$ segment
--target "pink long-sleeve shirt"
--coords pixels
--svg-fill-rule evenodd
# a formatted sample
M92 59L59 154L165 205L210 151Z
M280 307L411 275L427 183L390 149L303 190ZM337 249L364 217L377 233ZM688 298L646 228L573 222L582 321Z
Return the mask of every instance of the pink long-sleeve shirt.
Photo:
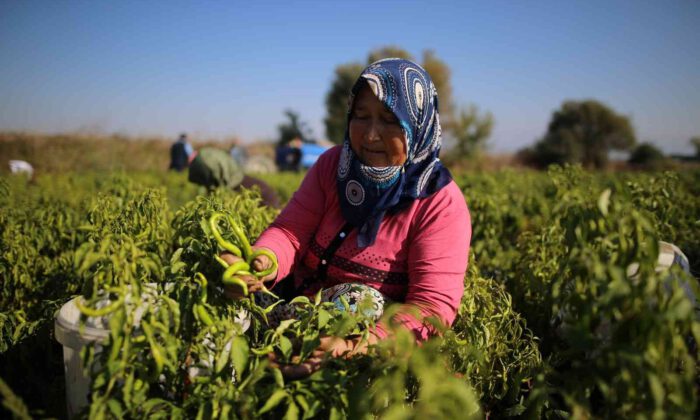
M357 229L351 231L328 263L327 277L323 283L314 282L303 292L311 296L320 288L326 288L342 283L363 283L380 291L390 299L419 309L423 317L437 316L445 325L452 325L463 293L471 233L470 217L464 197L455 182L451 182L430 197L415 200L408 208L392 215L386 215L382 221L374 244L365 248L357 248ZM290 201L273 223L257 240L256 245L271 249L278 258L278 281L293 272L296 286L302 284L305 279L313 279L323 253L345 224L340 208L336 182L336 174L341 147L334 147L323 154L309 171ZM421 341L436 332L431 324L406 313L397 319ZM385 326L380 323L375 332L380 338L388 335Z

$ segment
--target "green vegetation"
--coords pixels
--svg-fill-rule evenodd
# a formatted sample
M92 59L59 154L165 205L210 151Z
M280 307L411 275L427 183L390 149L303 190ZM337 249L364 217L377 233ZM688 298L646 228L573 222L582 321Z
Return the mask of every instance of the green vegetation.
M695 136L690 139L691 146L692 145L695 149L695 157L699 159L700 159L700 136Z
M465 293L452 328L420 347L398 329L394 340L384 341L364 357L330 360L324 368L303 380L287 380L266 361L270 350L291 363L304 359L323 334L363 334L371 321L338 310L313 298L296 298L297 317L273 329L267 327L266 310L250 297L234 302L224 298L221 286L225 269L214 257L221 249L209 222L219 212L222 239L243 248L243 236L253 242L278 212L261 206L256 192L217 190L210 194L186 182L185 174L161 171L131 172L92 171L41 173L31 185L21 176L0 176L0 396L5 416L65 417L62 349L52 336L54 311L78 295L86 314L109 312L109 337L99 352L89 347L82 355L92 379L89 405L80 413L82 417L131 418L312 418L411 418L450 417L610 418L649 417L697 418L699 321L684 284L697 292L696 280L678 269L666 274L655 272L658 239L675 243L688 255L693 273L700 271L700 171L596 174L577 167L552 167L548 172L512 171L455 174L471 212L473 229L470 265L465 280ZM287 201L304 174L274 174L265 178ZM250 327L244 333L239 325L242 309L249 313ZM230 219L243 230L235 235L224 220ZM629 278L627 268L638 262L638 275Z
M525 152L531 162L541 167L545 167L550 164L579 163L588 168L604 168L608 161L608 151L613 150L629 150L636 142L635 133L630 121L626 116L618 114L611 108L596 100L588 100L578 101L570 100L564 102L559 110L556 110L553 114L546 133L542 139Z
M630 155L628 162L630 164L634 167L646 169L660 169L664 166L666 159L661 151L653 145L649 143L642 143L635 148Z
M486 147L486 142L490 136L494 125L494 120L491 113L480 114L476 106L472 105L468 107L460 110L450 126L450 130L455 139L456 145L447 153L446 160L447 162L465 159L473 161L480 157Z

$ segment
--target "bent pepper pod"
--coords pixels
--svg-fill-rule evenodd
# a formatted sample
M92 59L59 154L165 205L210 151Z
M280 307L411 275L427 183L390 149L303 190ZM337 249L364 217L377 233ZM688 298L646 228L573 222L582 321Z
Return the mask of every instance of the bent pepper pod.
M253 251L249 241L240 225L236 223L232 216L218 212L214 212L209 219L209 227L220 248L230 252L243 260L230 265L216 254L214 257L225 269L222 278L223 284L229 286L239 286L243 291L244 295L248 296L248 288L247 283L239 276L252 275L258 278L261 282L263 292L277 298L262 282L262 278L269 275L277 270L278 264L275 254L268 250L264 249L260 249ZM219 219L226 218L233 234L234 239L238 242L238 246L224 238L219 229ZM267 269L260 271L252 270L253 260L262 254L272 260L272 265Z

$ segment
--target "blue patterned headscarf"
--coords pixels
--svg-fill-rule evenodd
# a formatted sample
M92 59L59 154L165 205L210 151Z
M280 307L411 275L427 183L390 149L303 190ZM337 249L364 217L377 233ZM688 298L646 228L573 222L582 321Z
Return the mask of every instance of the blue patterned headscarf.
M429 75L422 67L408 60L395 58L376 61L364 70L353 87L350 94L344 143L337 172L337 185L341 209L344 218L358 228L358 247L367 247L374 243L382 220L386 214L397 212L411 204L413 200L430 196L448 184L452 179L450 173L441 163L438 157L441 146L441 130L439 121L437 93ZM397 118L403 130L407 156L405 163L399 166L375 167L364 165L352 150L349 135L349 125L355 97L366 84L375 95Z

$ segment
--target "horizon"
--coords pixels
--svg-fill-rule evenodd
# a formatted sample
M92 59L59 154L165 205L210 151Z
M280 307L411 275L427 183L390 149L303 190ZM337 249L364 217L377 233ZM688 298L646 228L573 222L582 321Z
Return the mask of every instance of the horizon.
M450 67L453 100L457 106L475 105L494 116L495 126L488 143L491 154L510 153L531 145L544 134L552 114L565 100L597 99L631 119L639 143L650 142L669 154L693 154L689 139L700 134L700 28L700 2L543 2L533 5L505 2L381 2L356 2L351 5L326 2L195 3L191 2L70 2L28 1L0 3L0 92L0 131L23 131L47 133L93 132L140 137L175 138L182 131L194 140L227 140L237 136L243 143L274 140L287 108L298 112L317 138L325 139L325 98L338 64L364 61L371 50L385 46L399 46L420 60L423 51L430 49Z

